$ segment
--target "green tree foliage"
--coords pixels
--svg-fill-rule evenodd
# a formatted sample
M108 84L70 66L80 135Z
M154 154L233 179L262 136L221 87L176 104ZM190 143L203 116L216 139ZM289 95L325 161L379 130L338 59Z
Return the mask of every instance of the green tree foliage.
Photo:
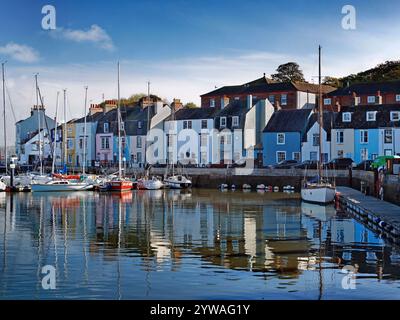
M325 78L324 76L323 84L338 88L341 87L342 83L340 79L338 78L327 76Z
M185 104L184 107L185 108L197 108L198 107L195 103L191 102L189 102Z
M305 81L303 73L299 65L295 62L290 62L281 65L277 68L276 72L278 73L271 75L272 79L279 82L288 82L292 81L296 82L299 81L303 82Z

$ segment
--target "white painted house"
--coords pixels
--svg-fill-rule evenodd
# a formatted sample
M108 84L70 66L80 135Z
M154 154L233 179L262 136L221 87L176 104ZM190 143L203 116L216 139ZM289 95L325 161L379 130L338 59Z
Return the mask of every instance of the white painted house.
M305 135L304 134L302 145L302 157L301 161L319 160L320 148L319 150L320 138L320 126L318 121L318 114L314 113L309 117L308 124ZM331 129L333 126L335 119L335 113L331 112L324 112L323 116L322 141L322 162L328 162L332 159L331 150Z

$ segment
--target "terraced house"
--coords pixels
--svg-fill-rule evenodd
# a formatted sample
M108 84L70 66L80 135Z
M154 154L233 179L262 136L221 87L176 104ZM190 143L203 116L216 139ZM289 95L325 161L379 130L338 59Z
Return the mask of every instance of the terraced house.
M319 89L318 85L301 82L276 82L268 78L264 75L260 78L240 85L226 86L217 89L202 95L201 96L201 108L209 107L222 109L231 102L236 101L240 101L246 104L247 97L251 95L254 103L259 100L266 99L277 109L294 109L311 108L315 107ZM336 90L332 87L323 85L321 90L324 94Z

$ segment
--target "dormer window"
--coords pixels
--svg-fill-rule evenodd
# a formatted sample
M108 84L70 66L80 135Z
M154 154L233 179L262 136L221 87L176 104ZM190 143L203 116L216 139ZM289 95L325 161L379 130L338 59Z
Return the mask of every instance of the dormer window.
M226 127L226 117L221 117L220 120L220 127Z
M104 133L108 133L109 131L109 123L105 122L107 123L104 123L103 127Z
M374 96L368 96L367 99L367 103L372 104L376 102L376 97Z
M326 98L323 100L324 104L325 105L331 105L331 98Z
M137 127L138 129L142 129L142 122L140 121L137 122Z
M393 111L391 112L390 113L390 120L396 122L394 121L399 121L400 119L400 112L398 111Z
M366 119L368 121L376 121L376 111L369 111L371 112L367 112Z
M287 105L287 94L282 94L281 97L281 105Z
M342 121L345 122L351 122L351 113L349 112L344 112L342 115Z
M210 99L210 107L214 108L215 106L215 99Z
M239 125L239 117L237 116L233 116L232 119L232 126L234 127L238 127Z
M400 102L400 94L396 94L395 100L397 101L395 102Z

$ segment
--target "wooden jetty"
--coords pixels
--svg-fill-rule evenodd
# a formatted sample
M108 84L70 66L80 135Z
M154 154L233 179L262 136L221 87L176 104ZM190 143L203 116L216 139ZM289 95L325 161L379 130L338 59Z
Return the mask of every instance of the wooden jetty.
M400 206L368 196L354 189L346 187L337 187L337 198L342 209L354 215L365 223L374 230L380 233L384 237L393 242L400 243Z

